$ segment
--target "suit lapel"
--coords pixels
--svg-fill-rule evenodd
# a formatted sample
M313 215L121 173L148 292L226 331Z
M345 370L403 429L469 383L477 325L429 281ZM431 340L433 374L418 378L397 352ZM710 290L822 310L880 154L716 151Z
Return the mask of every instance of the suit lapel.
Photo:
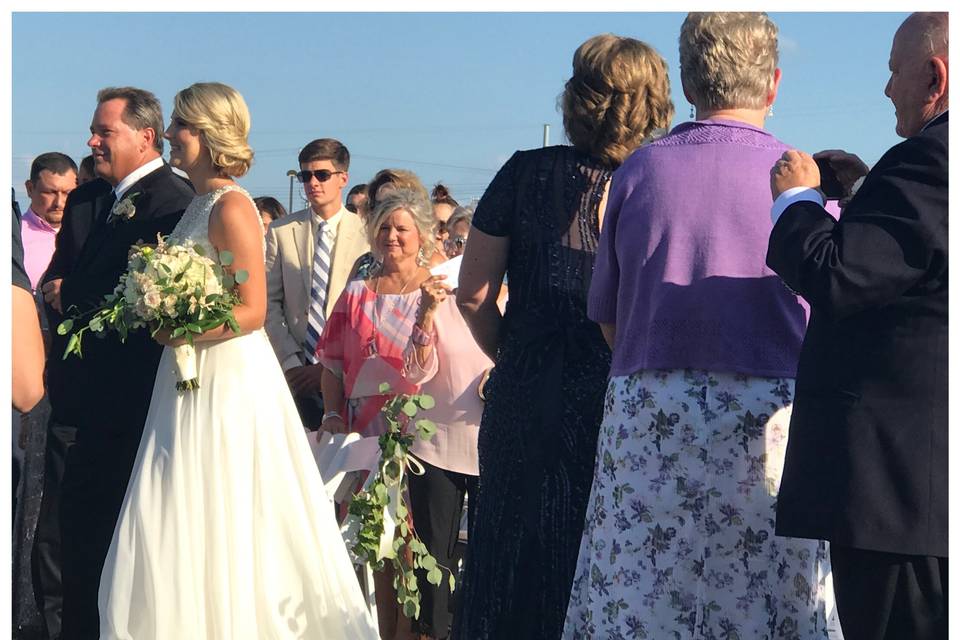
M75 264L76 265L84 264L89 256L97 254L99 249L110 234L110 230L106 222L110 210L114 201L113 190L96 198L92 204L94 208L91 218L91 227Z
M306 298L309 300L312 271L313 250L310 230L311 230L310 210L308 209L304 214L302 219L296 224L292 226L293 239L297 249L301 267L301 273L305 290Z
M336 241L331 259L330 291L341 291L345 285L354 261L357 256L355 249L359 239L359 232L357 226L353 223L355 218L346 216L355 216L351 213L346 213L339 225ZM338 296L328 296L325 307L326 314L329 317Z

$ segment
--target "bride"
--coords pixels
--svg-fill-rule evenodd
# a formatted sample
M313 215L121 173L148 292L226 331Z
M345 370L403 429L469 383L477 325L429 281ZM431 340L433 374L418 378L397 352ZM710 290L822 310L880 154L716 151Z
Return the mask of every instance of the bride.
M183 343L160 331L155 338L165 345L142 439L101 578L99 600L102 639L292 639L377 638L374 622L367 610L296 409L275 355L263 331L266 303L262 224L250 196L231 179L247 172L254 154L247 143L250 121L245 101L233 88L217 83L197 83L176 94L171 124L164 135L171 145L170 163L186 172L198 193L170 237L178 242L191 239L213 256L226 249L234 255L232 270L246 270L250 277L238 287L242 302L233 310L242 334L221 326L195 338L200 389L187 393L175 390L173 347Z

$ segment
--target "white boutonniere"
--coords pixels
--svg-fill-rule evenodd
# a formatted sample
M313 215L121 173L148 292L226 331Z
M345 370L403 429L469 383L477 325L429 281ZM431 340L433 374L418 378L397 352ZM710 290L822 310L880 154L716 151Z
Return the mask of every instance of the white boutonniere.
M133 200L141 194L139 192L126 196L114 204L111 210L110 216L111 220L130 220L136 215L136 208Z

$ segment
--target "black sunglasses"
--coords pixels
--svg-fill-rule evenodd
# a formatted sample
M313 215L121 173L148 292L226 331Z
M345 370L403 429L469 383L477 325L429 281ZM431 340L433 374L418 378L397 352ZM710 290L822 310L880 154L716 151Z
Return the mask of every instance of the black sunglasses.
M296 173L296 177L300 183L306 183L310 181L311 176L316 178L320 183L325 182L330 179L333 175L345 173L342 171L331 171L324 169L319 170L302 170Z

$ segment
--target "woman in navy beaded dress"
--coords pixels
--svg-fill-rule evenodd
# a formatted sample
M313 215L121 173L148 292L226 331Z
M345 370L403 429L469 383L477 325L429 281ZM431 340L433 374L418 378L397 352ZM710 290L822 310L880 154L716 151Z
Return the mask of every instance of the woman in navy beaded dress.
M453 637L465 640L508 639L554 639L560 636L569 596L592 478L595 449L611 355L598 326L586 317L586 302L611 174L629 153L656 132L668 126L673 114L666 63L651 47L639 41L607 34L589 39L574 53L573 72L561 99L565 130L572 145L517 152L501 169L479 202L459 278L458 303L479 345L497 364L484 390L486 404L479 435L480 477L478 495L470 497L473 510L459 611L455 617ZM503 316L495 302L506 272L509 277L509 302Z

